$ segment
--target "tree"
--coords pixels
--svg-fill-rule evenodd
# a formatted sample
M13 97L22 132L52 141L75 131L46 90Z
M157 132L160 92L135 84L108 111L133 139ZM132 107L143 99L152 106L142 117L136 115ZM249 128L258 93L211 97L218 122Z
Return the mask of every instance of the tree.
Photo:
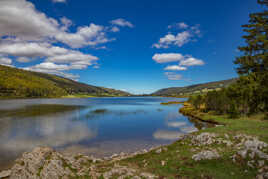
M250 17L249 24L241 26L245 29L243 31L247 33L247 35L241 36L244 38L247 45L238 48L240 51L244 53L244 55L239 57L235 60L235 64L238 64L237 72L241 75L245 74L247 75L253 72L259 74L261 74L268 71L268 35L268 10L264 10L263 12L250 14ZM268 0L258 0L259 5L260 4L268 7Z
M254 13L250 14L249 24L241 26L245 29L243 31L247 33L242 37L245 39L246 45L238 48L243 54L243 55L237 58L234 63L238 65L237 71L239 75L244 76L249 76L249 78L254 79L254 83L258 83L252 88L247 88L254 90L247 93L252 95L249 96L251 98L250 103L252 113L253 112L258 109L262 111L268 111L268 94L267 96L268 88L268 9L267 11L268 5L268 0L258 0L258 3L265 8L263 12ZM244 85L245 88L249 87L250 83L248 85ZM252 110L254 106L257 109Z

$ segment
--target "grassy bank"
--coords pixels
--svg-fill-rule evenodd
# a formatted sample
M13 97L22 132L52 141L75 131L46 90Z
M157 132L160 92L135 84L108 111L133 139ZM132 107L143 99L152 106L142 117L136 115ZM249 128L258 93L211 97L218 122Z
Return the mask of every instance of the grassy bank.
M152 151L148 153L139 155L119 162L123 165L126 165L137 168L137 169L155 174L161 177L174 178L249 178L255 178L258 173L259 168L249 167L247 163L250 159L240 160L239 162L235 162L231 159L232 155L236 153L238 149L233 146L227 146L223 144L217 144L198 146L193 145L191 141L191 137L178 141L168 146L162 148L161 152ZM213 133L220 137L228 136L228 139L234 144L238 142L234 136L241 134L245 134L256 137L265 142L268 143L268 121L262 120L263 114L245 118L231 119L225 116L219 116L192 110L194 109L188 104L186 102L184 108L179 109L183 114L192 116L203 120L212 121L222 124L216 127L202 130L192 134L193 137L205 132ZM217 150L221 157L217 159L196 161L192 159L192 156L203 150ZM266 147L266 154L268 151ZM266 165L268 165L266 160Z

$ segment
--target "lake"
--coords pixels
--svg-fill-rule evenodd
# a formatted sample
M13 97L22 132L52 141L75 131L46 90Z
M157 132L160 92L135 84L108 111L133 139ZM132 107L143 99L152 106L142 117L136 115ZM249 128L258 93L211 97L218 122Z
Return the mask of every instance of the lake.
M129 153L157 146L171 143L178 139L181 135L195 131L206 126L205 124L189 119L178 112L181 104L169 105L160 105L161 102L176 101L184 100L186 99L154 97L118 97L116 98L93 98L71 99L30 99L0 100L0 169L6 167L10 164L25 151L30 151L37 146L48 146L62 152L79 153L93 155L97 157L109 156L113 154L122 152Z

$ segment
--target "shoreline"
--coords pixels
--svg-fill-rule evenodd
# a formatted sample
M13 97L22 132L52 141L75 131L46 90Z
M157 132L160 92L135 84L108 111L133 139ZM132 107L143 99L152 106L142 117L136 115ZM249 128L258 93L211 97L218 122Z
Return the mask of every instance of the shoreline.
M16 165L11 169L0 172L0 177L2 172L8 176L22 175L17 169L22 167L27 175L28 164L34 168L36 164L31 162L29 159L32 155L40 156L38 160L45 164L37 170L31 171L31 173L35 173L42 178L49 178L50 174L59 176L93 178L111 178L115 177L130 176L138 178L157 178L161 177L174 178L179 178L183 177L190 178L249 178L259 178L268 176L268 134L264 131L259 130L259 126L263 129L268 128L268 121L264 121L255 119L230 119L219 116L212 116L209 114L201 114L196 111L192 111L191 116L206 122L213 121L223 125L217 125L211 128L202 129L196 132L183 135L177 140L171 144L154 147L148 150L143 150L128 154L123 153L110 156L102 159L80 154L73 156L65 156L48 148L36 148L33 152L24 153L23 157L16 160ZM57 164L57 171L50 169L51 161L62 161ZM190 111L186 103L180 111L186 110L186 113ZM24 162L28 162L26 167ZM42 156L45 152L46 156ZM24 163L21 166L20 162Z
M91 154L82 154L78 152L77 153L71 152L58 151L53 149L56 152L58 152L62 154L73 155L83 155L92 157L94 160L101 161L116 160L120 160L132 157L140 154L144 154L160 148L166 147L180 140L183 140L183 138L187 137L187 136L192 134L192 132L190 133L184 134L178 137L178 139L172 142L169 143L171 144L164 144L155 146L148 148L143 148L139 150L132 152L129 153L127 152L113 153L107 156L101 157L97 157ZM16 159L15 160L8 162L8 164L6 165L2 165L4 169L0 170L0 174L2 170L3 171L7 170L12 167L15 163ZM196 120L207 123L208 121L201 120L198 118L193 119ZM185 102L178 102L179 104L183 104ZM33 98L26 98L29 99L35 99ZM188 116L191 117L193 116ZM155 97L154 95L153 97ZM48 99L50 99L49 97ZM198 131L200 131L199 129Z

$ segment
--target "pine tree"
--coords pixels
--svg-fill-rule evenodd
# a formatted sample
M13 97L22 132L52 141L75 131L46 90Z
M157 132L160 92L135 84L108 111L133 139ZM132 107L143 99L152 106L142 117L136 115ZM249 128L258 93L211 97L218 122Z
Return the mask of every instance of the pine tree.
M265 72L267 73L268 71L268 11L266 8L263 12L255 13L250 14L250 17L249 24L241 26L245 29L243 31L247 33L248 34L243 36L247 44L247 46L243 46L238 48L240 51L244 53L244 55L237 58L234 64L238 64L239 66L237 69L238 73L242 75L245 74L249 74L253 72L256 73L260 74L260 75ZM258 0L258 3L266 7L267 9L268 5L268 0Z
M251 107L253 107L257 110L268 111L268 51L268 0L258 0L258 3L264 7L263 12L254 13L250 14L249 24L241 26L245 29L243 31L247 33L242 37L245 39L246 45L238 48L244 55L237 58L234 63L238 65L237 71L239 75L243 76L247 75L251 81L257 82L256 86L252 92L254 95L250 95L251 101L254 101L253 106L251 103Z

